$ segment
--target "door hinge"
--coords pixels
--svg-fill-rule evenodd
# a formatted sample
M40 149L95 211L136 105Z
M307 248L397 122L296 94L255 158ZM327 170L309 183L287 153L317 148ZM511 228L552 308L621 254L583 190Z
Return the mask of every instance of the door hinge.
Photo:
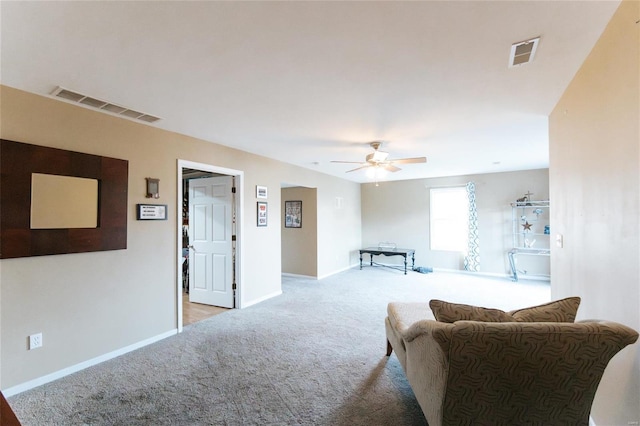
M236 187L232 187L231 189L232 193L234 193L235 195L236 191Z
M232 289L235 291L237 287L235 281L232 285Z

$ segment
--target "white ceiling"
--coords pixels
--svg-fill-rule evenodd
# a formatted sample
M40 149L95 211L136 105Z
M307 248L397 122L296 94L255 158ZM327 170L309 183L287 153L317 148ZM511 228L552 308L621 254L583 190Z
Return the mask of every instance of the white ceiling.
M428 163L401 165L402 171L388 175L387 179L406 179L541 168L548 167L548 116L618 6L620 1L510 1L338 2L4 2L0 2L1 26L1 83L47 97L58 86L164 118L155 126L359 182L370 181L364 171L344 174L353 165L333 164L330 160L361 161L371 151L368 142L380 139L391 158L427 156ZM533 63L511 69L507 67L511 44L537 36L542 37Z

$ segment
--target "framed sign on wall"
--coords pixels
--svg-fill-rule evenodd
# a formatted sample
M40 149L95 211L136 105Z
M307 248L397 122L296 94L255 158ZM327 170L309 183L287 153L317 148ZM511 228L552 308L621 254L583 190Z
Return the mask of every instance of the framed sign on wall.
M167 205L151 204L137 204L137 220L167 220Z

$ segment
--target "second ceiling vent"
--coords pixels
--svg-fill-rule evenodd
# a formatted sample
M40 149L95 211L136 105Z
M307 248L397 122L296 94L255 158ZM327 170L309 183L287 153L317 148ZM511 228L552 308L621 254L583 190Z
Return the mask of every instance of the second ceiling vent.
M514 67L523 65L531 62L534 58L540 39L540 36L532 39L516 43L514 43L511 47L509 62L509 67Z

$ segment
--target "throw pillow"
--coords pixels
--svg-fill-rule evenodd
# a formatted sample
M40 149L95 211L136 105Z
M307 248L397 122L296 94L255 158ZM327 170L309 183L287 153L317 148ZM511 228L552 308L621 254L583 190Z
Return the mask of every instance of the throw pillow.
M507 314L513 317L516 322L558 322L573 323L575 319L580 302L580 297L571 297L536 306L510 311Z
M488 322L561 322L570 323L574 322L581 299L578 297L571 297L539 305L506 312L498 309L487 308L463 304L452 303L434 299L429 302L430 307L437 321L451 323L462 320Z
M489 322L513 322L514 320L512 316L499 309L493 309L474 306L470 305L451 303L434 299L428 303L437 321L451 323L461 320Z

